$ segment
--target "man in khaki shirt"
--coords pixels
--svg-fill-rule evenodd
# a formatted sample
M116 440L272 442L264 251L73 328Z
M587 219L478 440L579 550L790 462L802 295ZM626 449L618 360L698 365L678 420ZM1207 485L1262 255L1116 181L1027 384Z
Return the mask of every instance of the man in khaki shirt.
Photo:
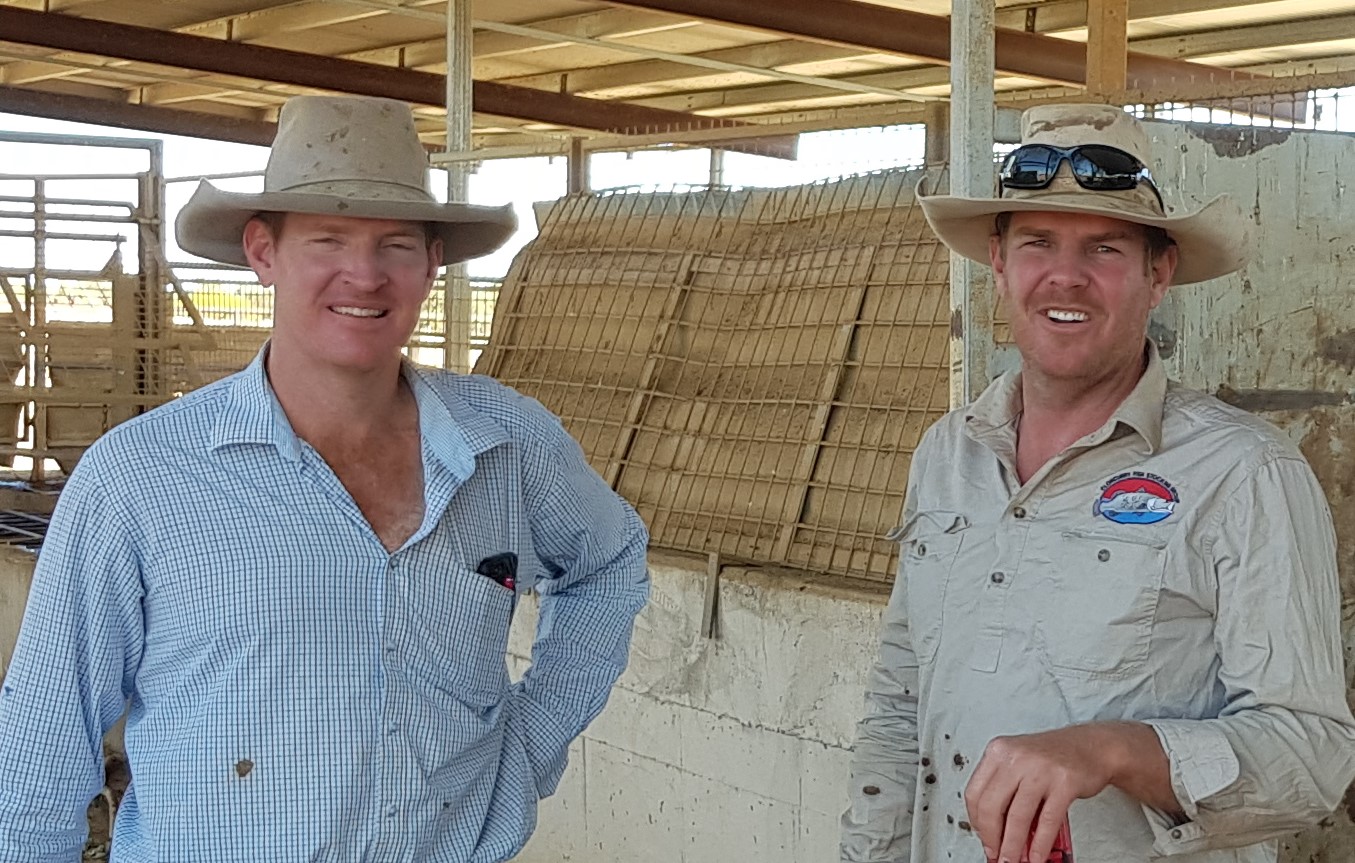
M1223 197L1183 215L1167 215L1148 171L1148 137L1139 122L1113 106L1034 107L1024 117L1023 145L1005 159L998 199L931 197L921 202L934 231L955 252L991 264L1022 359L1021 372L996 380L974 404L949 414L926 434L913 460L902 526L896 532L901 560L856 741L841 847L843 861L934 863L1024 860L1044 862L1066 814L1078 863L1124 863L1168 857L1187 863L1269 863L1277 858L1277 838L1312 824L1334 809L1355 774L1355 721L1346 702L1339 630L1339 596L1331 515L1311 470L1286 437L1254 416L1170 383L1146 331L1148 316L1170 286L1223 276L1243 264L1247 242L1243 216Z

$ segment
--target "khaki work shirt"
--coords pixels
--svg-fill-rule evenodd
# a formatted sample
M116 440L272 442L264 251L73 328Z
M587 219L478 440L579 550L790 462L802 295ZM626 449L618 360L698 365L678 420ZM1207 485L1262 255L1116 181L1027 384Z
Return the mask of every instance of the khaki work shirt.
M903 525L892 534L901 544L899 574L884 617L880 658L871 673L852 763L849 809L843 817L842 860L878 863L983 863L983 847L969 824L962 792L990 739L1101 720L1142 720L1154 727L1170 760L1173 789L1187 819L1180 824L1111 787L1069 811L1077 863L1128 863L1168 856L1186 863L1269 863L1277 858L1277 837L1308 826L1334 809L1355 773L1355 722L1347 705L1339 629L1339 594L1330 511L1309 466L1290 442L1264 420L1170 383L1152 346L1141 382L1109 420L1020 483L1015 468L1016 427L1022 404L1018 373L997 380L970 408L950 413L924 435L911 469Z

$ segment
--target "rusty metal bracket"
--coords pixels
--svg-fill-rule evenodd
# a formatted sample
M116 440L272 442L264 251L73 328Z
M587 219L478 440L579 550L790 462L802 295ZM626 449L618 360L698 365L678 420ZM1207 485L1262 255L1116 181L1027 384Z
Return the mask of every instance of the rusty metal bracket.
M709 552L707 560L706 585L701 628L702 637L713 640L720 638L719 615L719 596L720 560L718 552Z

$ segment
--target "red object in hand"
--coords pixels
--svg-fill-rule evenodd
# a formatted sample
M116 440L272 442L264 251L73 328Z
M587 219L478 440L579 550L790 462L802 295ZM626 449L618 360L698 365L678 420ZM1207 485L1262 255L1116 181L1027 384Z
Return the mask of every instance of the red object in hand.
M1021 863L1074 863L1074 859L1072 847L1070 826L1066 816L1048 856L1049 857L1039 861L1031 861L1029 855L1030 845L1028 840L1026 851L1022 858Z

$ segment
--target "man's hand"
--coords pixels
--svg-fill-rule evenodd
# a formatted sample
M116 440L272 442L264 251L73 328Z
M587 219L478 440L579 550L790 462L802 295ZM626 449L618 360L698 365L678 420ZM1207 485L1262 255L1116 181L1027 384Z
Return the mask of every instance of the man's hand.
M1016 863L1021 860L1029 837L1031 863L1044 863L1073 800L1092 797L1112 784L1143 803L1172 813L1180 810L1170 784L1170 765L1154 730L1143 723L1107 722L1078 725L1036 734L996 738L989 743L966 788L965 796L968 812L989 860Z

